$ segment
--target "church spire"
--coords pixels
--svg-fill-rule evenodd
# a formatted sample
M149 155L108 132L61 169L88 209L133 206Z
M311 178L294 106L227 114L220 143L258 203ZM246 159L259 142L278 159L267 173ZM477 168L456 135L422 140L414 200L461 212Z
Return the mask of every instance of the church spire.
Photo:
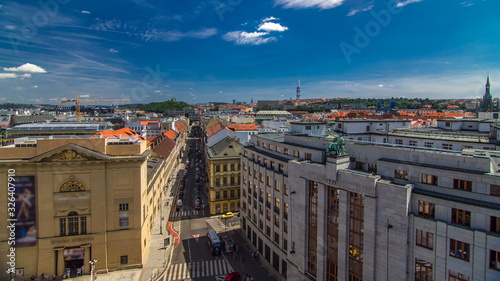
M490 85L489 78L489 74L488 72L485 88L485 94L484 94L482 103L483 103L482 109L485 111L492 111L493 109L493 99L490 92Z

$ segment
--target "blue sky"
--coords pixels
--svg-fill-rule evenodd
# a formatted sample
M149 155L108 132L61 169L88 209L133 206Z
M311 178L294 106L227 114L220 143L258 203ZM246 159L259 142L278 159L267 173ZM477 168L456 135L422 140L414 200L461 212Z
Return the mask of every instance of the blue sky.
M500 23L498 16L500 1L490 0L200 0L118 0L96 1L65 0L11 1L0 1L0 102L57 103L64 98L72 98L76 93L94 98L127 98L137 104L174 98L190 103L217 101L227 102L266 99L287 99L295 96L297 77L301 77L302 98L372 97L474 98L483 96L486 76L489 71L494 98L496 85L500 85Z

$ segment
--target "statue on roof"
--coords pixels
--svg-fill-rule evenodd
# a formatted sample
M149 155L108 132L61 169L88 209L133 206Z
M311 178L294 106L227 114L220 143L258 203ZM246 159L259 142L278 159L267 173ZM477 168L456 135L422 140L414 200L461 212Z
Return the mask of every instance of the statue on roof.
M329 141L327 151L327 155L332 156L342 156L347 154L346 150L345 149L345 140L342 136L338 135L334 135L332 134L327 137L327 139L331 141Z

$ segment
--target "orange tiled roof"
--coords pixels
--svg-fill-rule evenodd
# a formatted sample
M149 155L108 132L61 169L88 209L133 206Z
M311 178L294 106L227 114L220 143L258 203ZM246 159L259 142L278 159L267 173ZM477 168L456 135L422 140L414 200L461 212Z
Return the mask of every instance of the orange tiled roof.
M175 142L169 138L164 138L153 148L153 152L157 153L159 156L166 159L171 153L175 147Z
M250 124L246 124L235 123L228 125L227 128L232 131L257 131L258 129L257 125L254 123Z
M224 127L220 122L213 125L208 128L207 129L207 137L211 137L220 131L224 129Z
M176 139L177 135L177 134L174 130L170 130L168 131L163 133L163 135L167 136L169 139L174 140Z
M146 139L133 130L129 128L126 127L121 129L112 131L113 130L107 130L99 132L98 132L91 137L92 138L123 138L137 136L139 140L144 140Z

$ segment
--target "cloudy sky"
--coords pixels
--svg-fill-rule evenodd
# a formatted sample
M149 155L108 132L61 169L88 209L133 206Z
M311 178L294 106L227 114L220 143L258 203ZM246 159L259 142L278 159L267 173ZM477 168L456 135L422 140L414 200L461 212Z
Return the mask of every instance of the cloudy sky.
M500 1L490 0L185 0L118 0L96 1L67 0L11 1L7 0L0 3L0 102L57 103L78 93L95 99L110 98L126 98L138 104L175 98L190 103L217 101L227 102L266 99L287 99L294 96L299 74L303 98L370 97L376 98L391 97L470 98L483 96L486 76L489 71L494 98L500 83L500 23L498 16Z

